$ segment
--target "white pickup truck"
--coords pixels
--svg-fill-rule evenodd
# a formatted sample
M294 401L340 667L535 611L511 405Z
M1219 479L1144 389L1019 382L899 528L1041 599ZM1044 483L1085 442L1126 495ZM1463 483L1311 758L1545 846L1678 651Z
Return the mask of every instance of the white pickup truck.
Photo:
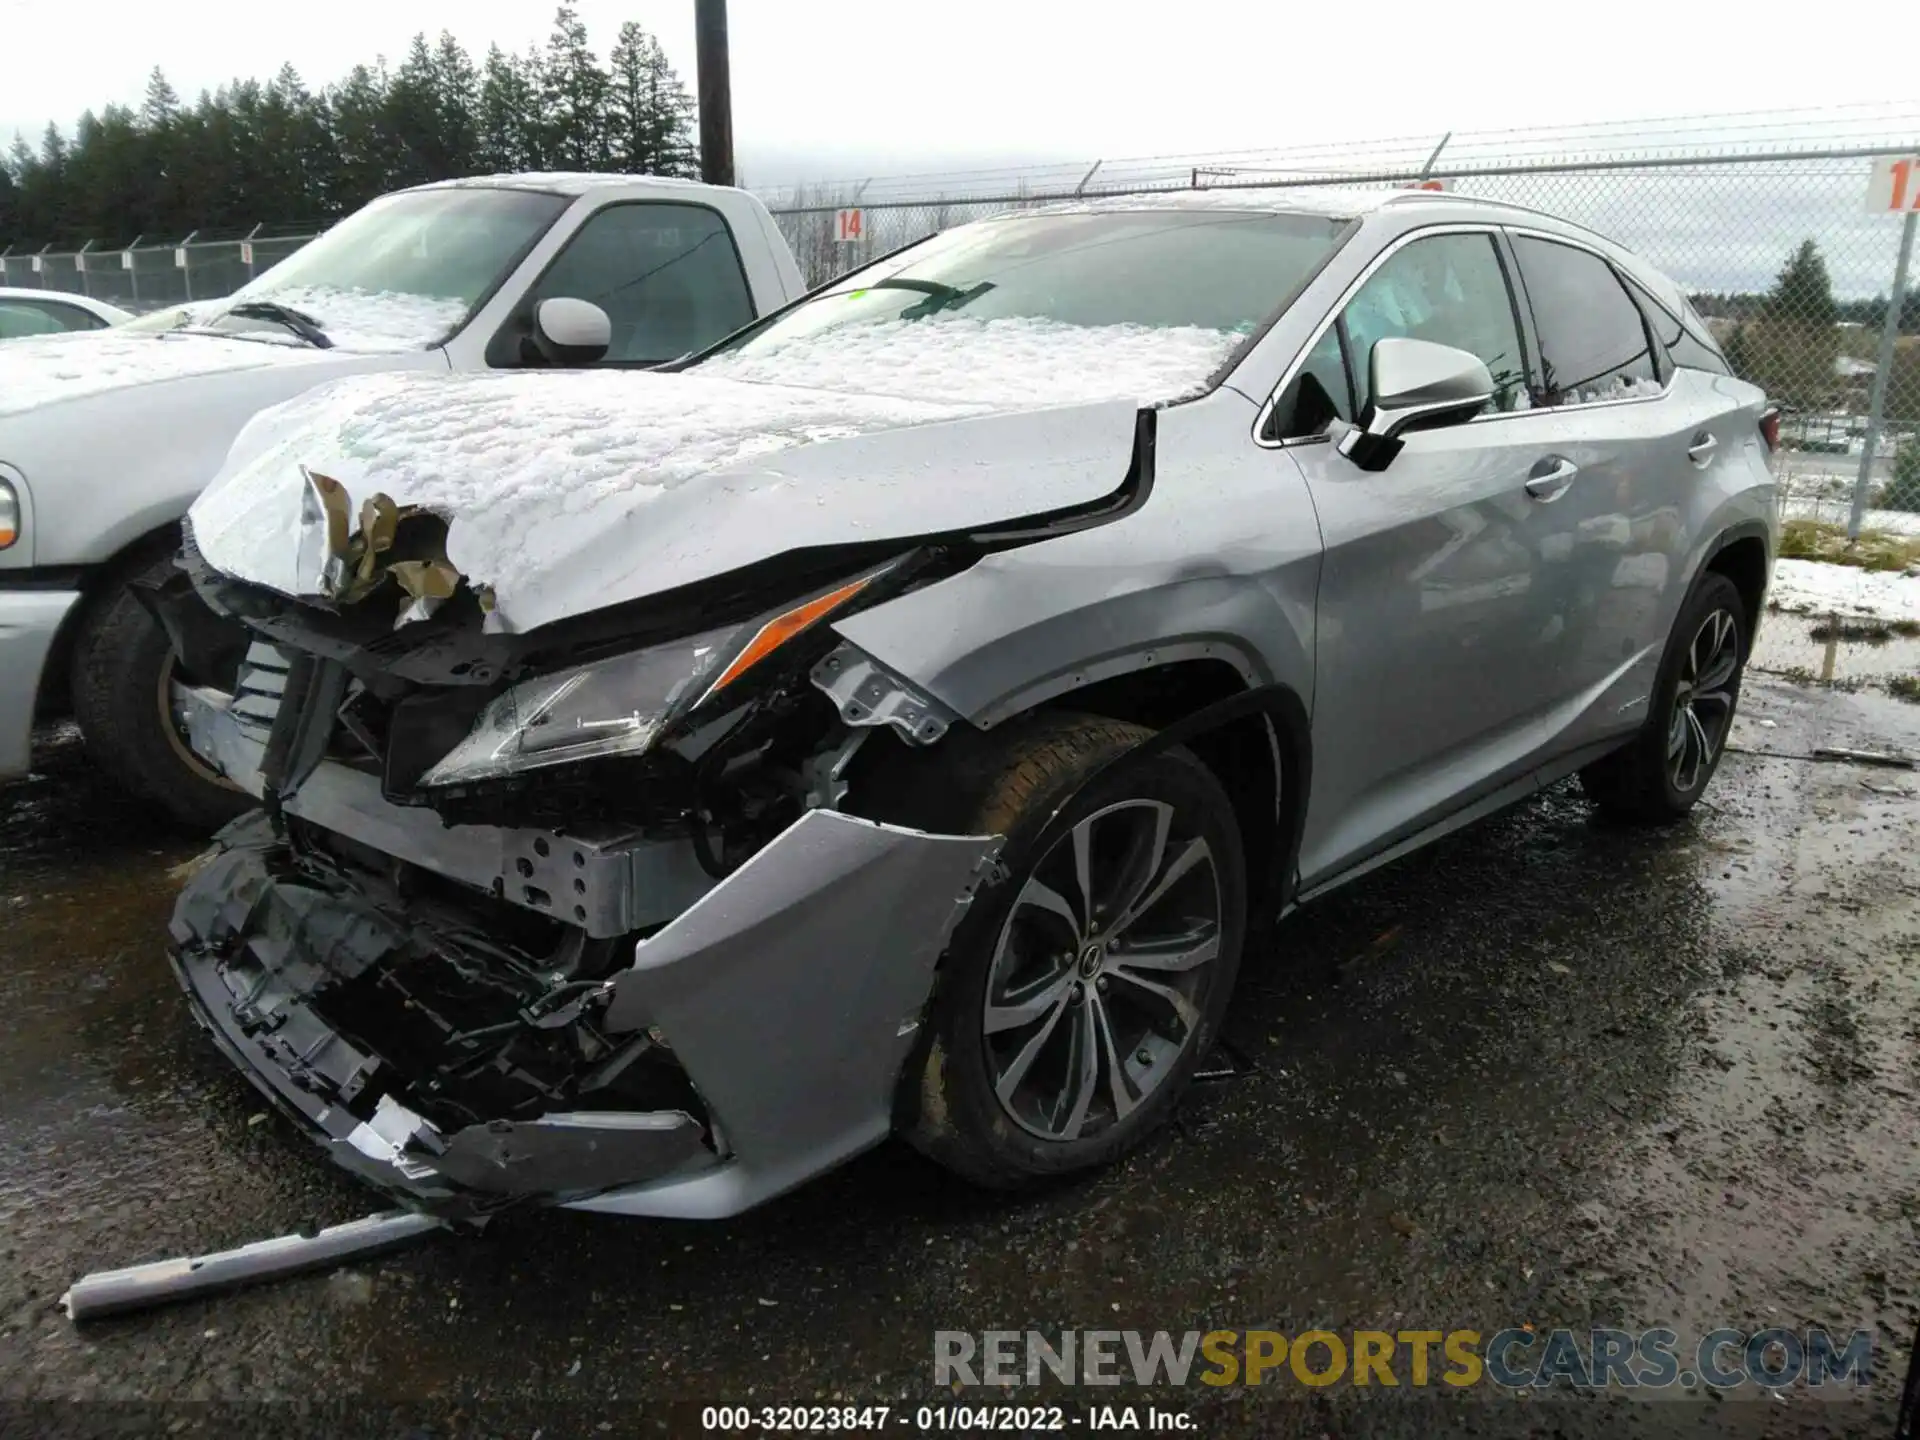
M192 754L181 729L187 686L230 689L245 640L213 634L191 648L196 673L189 673L140 596L169 580L180 519L251 416L336 376L387 370L487 371L543 366L652 366L702 348L803 293L800 272L765 207L744 191L660 178L596 175L511 175L446 182L400 191L373 202L227 299L178 309L105 332L19 340L0 347L0 778L26 770L35 719L70 707L99 763L190 826L213 826L246 803Z

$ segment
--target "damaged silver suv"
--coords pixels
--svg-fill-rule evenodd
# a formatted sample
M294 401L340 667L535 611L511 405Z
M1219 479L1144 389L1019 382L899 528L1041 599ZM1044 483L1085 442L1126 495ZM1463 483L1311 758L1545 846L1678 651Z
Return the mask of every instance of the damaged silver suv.
M528 1200L631 1215L724 1216L756 1204L898 1132L967 1179L1002 1186L1108 1163L1163 1122L1223 1022L1250 926L1574 772L1603 811L1654 823L1684 816L1720 761L1773 554L1772 415L1668 279L1589 231L1530 212L1423 192L1218 191L1024 211L940 234L818 291L666 373L360 376L323 387L255 419L191 515L182 563L196 594L252 636L237 695L196 694L189 721L195 749L263 805L225 832L177 904L172 955L195 1010L228 1056L343 1164L409 1206L460 1219Z

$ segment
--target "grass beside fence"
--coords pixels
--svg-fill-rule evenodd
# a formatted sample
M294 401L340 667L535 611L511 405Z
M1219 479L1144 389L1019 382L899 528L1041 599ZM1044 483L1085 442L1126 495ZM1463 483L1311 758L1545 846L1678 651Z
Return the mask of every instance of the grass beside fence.
M1791 519L1783 527L1779 550L1779 557L1821 561L1851 566L1871 571L1901 571L1920 562L1920 537L1875 530L1863 531L1857 543L1849 544L1844 525L1807 519Z

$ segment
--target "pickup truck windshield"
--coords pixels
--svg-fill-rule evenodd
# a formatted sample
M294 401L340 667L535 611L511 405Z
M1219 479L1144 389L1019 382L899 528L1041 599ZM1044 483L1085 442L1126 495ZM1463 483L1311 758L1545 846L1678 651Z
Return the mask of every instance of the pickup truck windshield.
M1170 209L1003 217L962 226L858 272L727 344L719 352L747 355L840 328L961 316L982 320L1022 318L1083 327L1132 326L1162 329L1192 327L1250 337L1291 298L1341 240L1347 222L1309 215Z
M276 308L298 313L336 347L348 350L390 351L429 348L447 340L494 291L570 202L562 196L503 188L465 187L399 193L374 201L222 301L192 308L184 324L224 332L299 337L300 324L271 318Z

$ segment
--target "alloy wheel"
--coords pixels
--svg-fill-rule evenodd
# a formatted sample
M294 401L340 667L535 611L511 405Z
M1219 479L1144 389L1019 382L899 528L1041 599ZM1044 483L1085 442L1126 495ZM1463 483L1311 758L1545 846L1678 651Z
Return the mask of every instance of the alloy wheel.
M1122 1121L1169 1079L1200 1029L1204 990L1220 950L1224 901L1215 859L1207 841L1168 803L1141 799L1112 804L1080 820L1047 851L1027 877L999 934L987 979L982 1024L990 1077L1002 1108L1024 1130L1049 1141L1085 1140Z
M1724 744L1734 709L1734 690L1740 662L1738 626L1734 616L1726 609L1715 609L1707 616L1691 641L1681 670L1669 724L1667 748L1668 773L1676 790L1685 795L1699 786Z

